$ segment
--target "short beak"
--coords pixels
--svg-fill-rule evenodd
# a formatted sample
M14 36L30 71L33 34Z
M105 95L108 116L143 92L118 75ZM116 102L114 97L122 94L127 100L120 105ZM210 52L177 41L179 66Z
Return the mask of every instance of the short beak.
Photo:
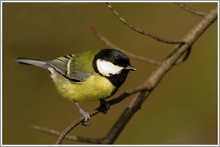
M134 67L130 65L124 68L127 70L136 71L136 67L135 69Z

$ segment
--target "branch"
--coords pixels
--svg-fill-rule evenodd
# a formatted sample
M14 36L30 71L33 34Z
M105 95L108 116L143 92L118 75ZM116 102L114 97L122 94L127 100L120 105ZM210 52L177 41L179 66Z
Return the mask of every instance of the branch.
M76 136L70 135L66 135L65 139L69 140L73 140L77 141L95 143L99 142L100 139L94 139L83 137ZM56 136L60 136L61 132L51 129L48 129L48 128L36 125L32 125L34 126L30 126L34 129L40 131L45 132L49 134L55 135Z
M100 33L97 31L95 27L91 27L91 29L96 36L104 43L106 44L106 45L119 50L123 52L128 56L131 58L145 62L156 65L160 65L162 63L151 59L136 55L128 52L120 48L112 43Z
M200 16L205 16L207 13L200 11L195 10L189 7L182 3L175 3L185 10L193 14Z
M108 7L120 22L121 22L131 29L139 33L150 37L158 41L169 44L181 44L185 42L183 41L169 40L161 38L153 34L140 29L136 27L128 22L122 17L119 14L109 2L107 3L106 3Z

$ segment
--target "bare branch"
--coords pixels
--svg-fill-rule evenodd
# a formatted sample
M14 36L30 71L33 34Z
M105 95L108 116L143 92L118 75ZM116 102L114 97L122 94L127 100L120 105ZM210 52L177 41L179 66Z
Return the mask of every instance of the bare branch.
M84 121L84 117L81 117L75 121L73 122L75 123L73 123L66 128L59 136L55 144L61 144L61 143L68 133L74 128L80 124Z
M158 41L169 44L181 44L185 42L183 41L169 40L161 38L151 33L145 31L136 27L128 22L122 17L119 14L109 2L107 3L106 3L108 7L113 13L117 18L120 21L128 27L133 30L139 33L150 37Z
M207 13L200 11L195 10L189 7L182 3L175 3L185 10L193 14L200 16L205 16Z
M94 139L83 137L76 136L72 135L67 135L66 134L65 139L78 141L85 142L95 143L99 142L100 139ZM55 130L40 126L36 125L32 125L34 126L30 126L34 129L40 131L45 132L52 135L59 136L60 136L61 132Z
M120 48L112 43L99 32L97 30L95 27L91 27L91 29L98 38L108 46L122 51L123 52L128 56L131 58L145 62L156 65L160 65L161 62L156 61L151 59L136 55L128 52Z
M58 136L62 133L61 132L51 129L45 128L47 127L42 127L37 125L34 125L30 127L36 130L42 131L43 132L47 132L48 134L52 134Z

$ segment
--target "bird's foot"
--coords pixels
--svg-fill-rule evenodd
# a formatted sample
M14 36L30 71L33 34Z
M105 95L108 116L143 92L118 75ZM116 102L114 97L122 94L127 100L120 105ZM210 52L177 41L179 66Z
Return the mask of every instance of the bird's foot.
M83 126L88 126L87 123L90 119L90 116L88 112L87 112L82 109L79 110L82 116L84 116L84 121L82 123Z
M89 113L83 110L77 102L75 102L75 103L78 108L81 115L84 116L84 122L83 120L82 125L87 126L88 126L87 123L90 119L90 117Z
M110 104L106 101L104 99L100 99L100 107L99 107L102 113L104 114L108 113L107 112L110 108Z

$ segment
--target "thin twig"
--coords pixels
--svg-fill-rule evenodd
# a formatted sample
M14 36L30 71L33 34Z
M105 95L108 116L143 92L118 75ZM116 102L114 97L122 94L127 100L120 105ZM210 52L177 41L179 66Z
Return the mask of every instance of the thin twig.
M75 121L73 121L75 122L70 125L61 133L60 134L55 144L61 144L61 143L68 133L74 128L80 124L84 121L84 117L81 117Z
M37 125L34 125L30 127L32 128L39 131L45 132L49 134L55 135L56 136L60 136L61 132L57 131L53 129L51 129ZM74 140L76 139L76 136L68 135L66 135L65 139Z
M112 43L105 37L99 32L97 30L95 27L91 27L91 29L96 36L104 43L108 46L122 51L123 52L128 56L131 58L145 62L156 65L160 65L161 62L157 61L147 58L133 54L122 49Z
M139 33L150 37L158 41L169 44L182 44L185 42L183 41L169 40L161 38L151 33L150 33L138 28L131 24L122 17L119 14L109 2L106 3L109 9L111 10L118 20L124 24L131 29Z
M62 133L61 132L51 129L44 127L42 127L37 125L33 125L30 127L36 130L42 131L43 132L47 132L48 134L52 134L58 136Z
M73 141L72 140L76 141L93 143L101 142L100 143L102 142L102 139L98 139L94 138L96 139L91 138L78 136L71 135L67 135L66 134L65 139ZM37 125L34 125L30 127L32 128L39 131L45 132L52 135L56 136L60 136L61 132L57 131L53 129L51 129Z
M195 10L189 7L182 3L175 3L185 10L193 14L200 16L205 16L207 13L200 11Z

